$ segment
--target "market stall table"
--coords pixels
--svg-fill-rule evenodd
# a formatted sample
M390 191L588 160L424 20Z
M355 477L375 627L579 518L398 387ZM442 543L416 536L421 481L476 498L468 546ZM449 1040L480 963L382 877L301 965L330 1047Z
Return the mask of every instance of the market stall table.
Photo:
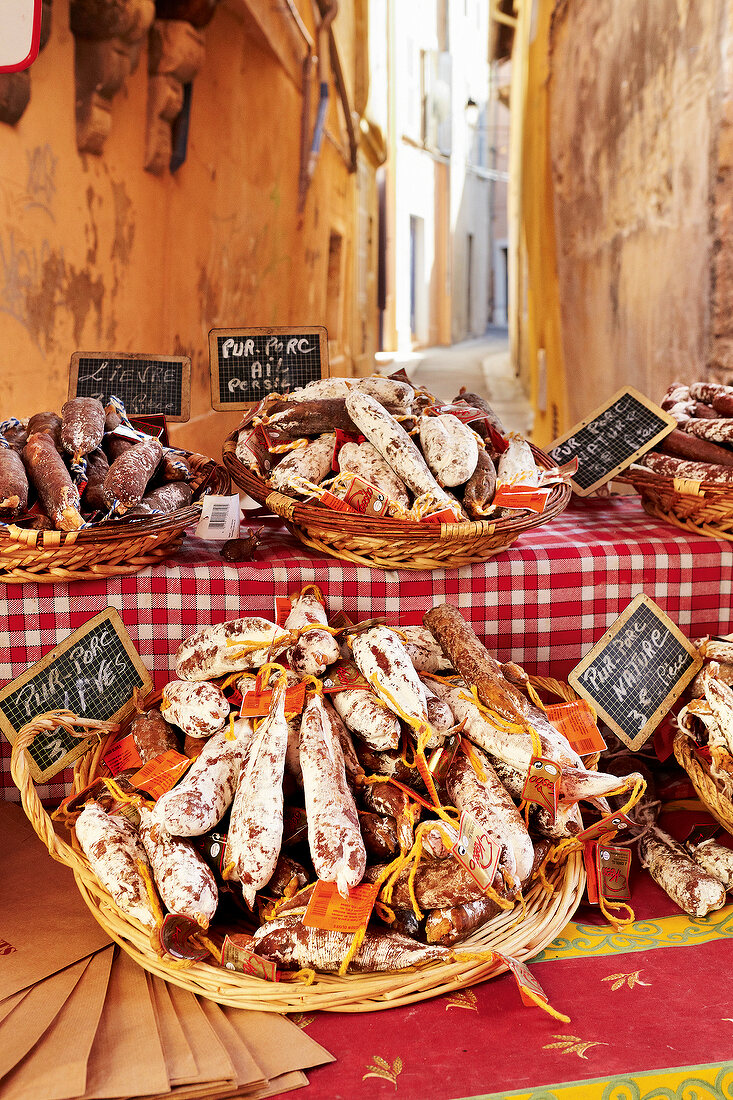
M563 679L639 592L648 594L690 637L732 632L733 544L686 533L644 514L636 496L576 501L555 521L523 535L510 549L480 565L427 572L375 570L319 555L304 548L275 520L251 513L253 527L262 526L262 541L252 562L225 565L219 553L220 545L190 537L172 560L130 576L54 585L0 585L0 682L5 684L107 605L115 606L158 688L168 679L176 650L183 639L205 625L251 613L273 618L275 598L314 582L324 591L330 611L342 608L353 620L385 615L387 622L417 623L433 603L456 603L488 648L502 660L515 659L529 672ZM0 737L0 773L3 797L18 798L9 773L10 745ZM58 802L65 792L63 776L38 789L42 799Z

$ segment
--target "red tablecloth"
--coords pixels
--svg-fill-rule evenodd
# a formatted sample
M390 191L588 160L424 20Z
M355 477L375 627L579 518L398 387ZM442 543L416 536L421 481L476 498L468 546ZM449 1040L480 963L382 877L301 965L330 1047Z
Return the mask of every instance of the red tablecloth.
M115 606L158 687L166 682L180 640L206 625L254 612L272 618L275 595L289 594L308 582L320 585L332 613L342 607L354 620L382 614L390 622L416 623L432 604L445 601L458 605L492 652L503 660L514 658L530 672L564 678L639 591L648 594L690 636L732 632L731 593L733 544L688 534L648 517L635 497L575 501L561 517L520 537L513 547L486 562L453 570L383 572L308 551L274 519L253 519L253 526L264 525L263 540L252 563L223 564L218 545L189 537L175 559L132 576L56 585L0 585L0 683L8 682L91 617L108 606ZM0 736L0 780L4 797L18 797L9 774L10 745ZM38 789L42 799L61 799L65 790L63 776Z

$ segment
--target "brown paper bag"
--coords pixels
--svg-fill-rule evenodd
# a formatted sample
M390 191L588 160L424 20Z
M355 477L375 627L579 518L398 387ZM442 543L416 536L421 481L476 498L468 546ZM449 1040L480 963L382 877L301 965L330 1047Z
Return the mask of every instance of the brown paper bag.
M267 1078L251 1054L247 1046L217 1003L203 997L198 1000L210 1024L229 1054L235 1069L237 1086L261 1086L267 1084Z
M14 1010L27 994L30 991L26 989L5 999L0 1002L0 1023Z
M89 961L67 1000L41 1038L26 1057L2 1080L2 1100L65 1100L82 1095L86 1086L87 1063L105 1000L112 961L112 947L95 954Z
M3 838L0 854L0 940L8 945L9 950L3 949L0 971L0 1001L109 945L110 939L91 915L76 886L70 869L51 859L46 848L36 836L19 807L0 801L0 834Z
M37 984L23 994L20 1004L0 1025L0 1079L17 1065L42 1037L68 999L91 960L85 959Z
M235 1087L236 1071L226 1050L211 1027L195 995L169 983L168 990L173 1004L196 1062L199 1084L218 1084L222 1093L229 1091Z
M187 1041L180 1021L173 1006L166 981L147 972L146 976L151 994L156 1017L157 1028L164 1055L169 1082L171 1086L189 1084L199 1080L195 1058Z
M89 1056L84 1100L135 1096L167 1091L169 1084L165 1061L156 1026L155 1015L144 970L125 952L118 948L113 963L104 1008Z
M334 1061L334 1056L283 1015L226 1007L222 1010L246 1044L255 1060L270 1081L289 1071L300 1070Z

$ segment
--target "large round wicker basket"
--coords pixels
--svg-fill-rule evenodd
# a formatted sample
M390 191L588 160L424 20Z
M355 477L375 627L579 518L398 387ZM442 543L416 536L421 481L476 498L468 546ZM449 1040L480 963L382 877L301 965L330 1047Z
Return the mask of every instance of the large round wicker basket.
M237 973L203 961L185 967L160 957L151 947L150 932L121 911L93 874L71 828L71 844L65 842L55 831L53 822L39 800L28 766L27 747L38 733L58 727L62 722L79 726L85 735L96 730L100 739L75 765L73 790L79 792L97 776L103 759L120 731L110 732L109 724L90 722L65 712L55 711L38 717L21 730L13 746L11 772L28 819L54 859L71 867L79 890L91 913L112 939L145 969L191 992L234 1007L283 1013L317 1010L355 1012L370 1012L413 1003L473 985L506 972L507 966L501 959L460 961L460 952L498 951L524 962L534 957L558 936L579 906L585 886L585 874L581 852L573 852L561 863L547 868L547 879L554 889L550 893L538 880L527 893L525 915L518 909L500 913L455 949L457 960L394 972L338 975L319 974L311 986L298 981L271 982Z
M227 494L230 488L230 477L221 465L202 455L183 451L193 474L191 485L194 491L194 499L191 505L163 515L117 520L71 532L26 529L13 524L0 524L0 582L18 584L30 581L44 583L101 578L135 573L172 555L181 545L186 528L198 520L201 513L203 496L210 493Z
M638 465L634 465L618 476L616 480L633 486L640 495L644 509L651 515L685 531L713 538L733 541L733 485L712 481L697 481L662 475Z
M571 487L564 483L553 484L543 513L525 511L514 517L451 524L421 523L391 519L370 518L354 513L335 512L316 501L306 501L272 490L261 478L245 467L236 455L237 430L223 442L223 461L234 482L271 511L282 518L295 536L308 547L335 557L364 565L386 569L418 569L455 568L483 561L507 549L521 533L552 520L565 509L571 499ZM536 462L541 468L552 469L556 465L546 453L532 446Z
M686 730L678 729L673 742L673 751L677 761L687 774L700 800L708 811L729 834L733 835L733 804L730 798L721 791L704 760L695 752L695 740Z

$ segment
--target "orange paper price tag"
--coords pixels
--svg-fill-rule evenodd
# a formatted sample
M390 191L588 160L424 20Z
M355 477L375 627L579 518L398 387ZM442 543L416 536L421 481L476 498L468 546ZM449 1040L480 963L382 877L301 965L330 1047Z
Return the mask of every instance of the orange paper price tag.
M222 947L222 965L227 969L269 981L279 981L279 973L275 963L256 954L252 949L254 942L252 937L242 934L226 935Z
M113 777L130 768L140 768L142 764L132 733L117 742L105 756L103 762Z
M164 793L171 789L188 768L193 761L172 749L152 759L130 778L129 782L135 787L148 793L156 800Z
M334 883L318 880L303 918L303 923L306 927L317 928L346 933L354 933L367 926L379 889L379 884L363 883L350 889L349 897L345 899L340 896Z
M522 793L522 798L526 801L536 803L549 812L554 820L557 811L558 789L560 778L560 767L553 761L545 758L532 756Z
M469 873L484 892L492 884L500 856L500 848L492 843L488 835L465 809L460 818L458 839L452 849L452 853L458 861Z
M576 835L575 839L584 843L614 834L619 830L629 826L638 831L639 827L620 811L602 818L581 832Z
M566 738L574 750L581 756L603 751L607 746L597 726L593 711L586 700L580 699L566 703L551 705L546 708L548 718L552 723Z
M463 522L462 518L455 513L451 509L447 508L440 511L430 513L422 517L421 522L425 522L445 524L454 524Z
M275 597L275 620L278 626L283 628L292 608L291 600L286 597Z
M273 693L270 689L259 692L255 689L244 694L240 707L240 717L255 717L267 715L270 710ZM294 715L302 712L305 701L306 684L303 680L286 691L284 707L286 715Z
M503 507L529 510L536 513L542 513L545 509L548 498L550 494L550 489L524 485L507 485L500 485L496 492L492 503L498 507Z
M596 855L597 840L592 840L585 843L583 849L583 855L587 881L586 884L587 900L589 904L596 905L600 903L598 888L598 879Z

